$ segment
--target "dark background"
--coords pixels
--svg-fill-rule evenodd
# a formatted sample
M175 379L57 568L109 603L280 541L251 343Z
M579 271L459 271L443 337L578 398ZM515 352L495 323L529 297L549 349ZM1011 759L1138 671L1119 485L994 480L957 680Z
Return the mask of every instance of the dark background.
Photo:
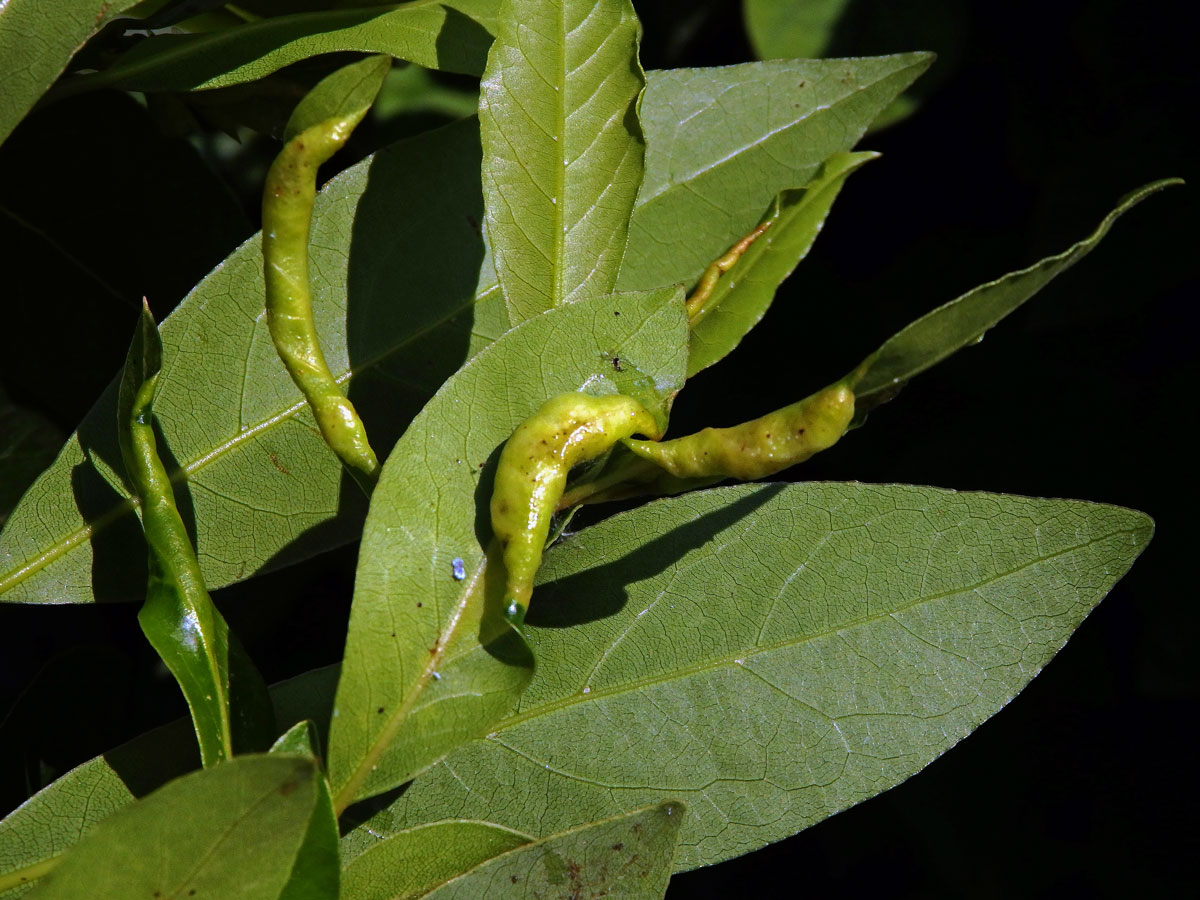
M859 431L791 477L911 483L1109 502L1145 510L1158 520L1157 536L1138 563L1017 701L914 779L787 841L673 881L669 898L823 895L913 897L1167 897L1192 895L1197 852L1194 724L1197 713L1193 452L1197 266L1194 186L1153 197L1121 220L1095 253L972 348L918 379ZM934 49L940 60L916 91L923 103L913 117L862 142L885 156L851 178L812 254L782 290L767 320L725 364L698 377L680 399L673 428L730 423L791 401L832 380L910 319L984 281L1059 251L1088 233L1124 192L1162 176L1195 176L1195 146L1184 138L1197 107L1195 33L1175 2L859 2L828 56ZM158 101L150 110L115 92L82 97L36 112L0 150L0 239L5 265L0 382L15 400L44 414L68 434L120 365L143 293L161 318L205 272L256 227L256 185L274 144L181 138L191 112ZM184 712L183 702L140 635L133 607L0 607L0 812L18 804L33 787L136 733ZM300 567L220 591L215 599L270 681L338 659L348 612L355 551L347 547ZM753 58L735 2L643 3L646 67L734 64ZM342 164L397 134L438 123L423 114L360 134Z

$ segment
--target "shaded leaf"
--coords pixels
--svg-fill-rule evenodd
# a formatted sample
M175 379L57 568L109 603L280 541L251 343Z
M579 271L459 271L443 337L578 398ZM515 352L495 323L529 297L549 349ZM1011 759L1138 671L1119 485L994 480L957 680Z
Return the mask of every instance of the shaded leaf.
M202 281L161 328L167 364L159 380L154 413L177 464L173 480L186 480L198 554L206 583L214 588L346 542L360 530L363 504L356 488L342 480L342 465L331 455L271 344L264 317L260 239L255 235ZM433 391L473 352L472 319L484 249L478 227L482 214L478 177L480 153L475 122L467 121L394 145L344 172L317 196L310 256L315 316L327 360L339 380L356 377L349 391L381 452L386 450ZM0 542L0 598L20 602L86 602L141 597L142 587L127 563L141 541L112 433L116 391L111 386L8 522ZM394 302L398 283L411 303Z
M680 802L668 802L602 821L580 826L514 850L483 864L426 895L431 900L477 900L507 900L512 897L533 900L551 896L578 897L603 897L612 900L657 900L663 896L672 870L673 855L686 809Z
M1056 256L1049 257L1026 269L1011 273L975 289L921 317L890 338L855 371L849 382L855 392L860 411L887 399L905 382L964 347L979 342L987 331L1033 296L1048 283L1088 254L1107 233L1117 218L1152 194L1167 187L1183 183L1181 179L1164 179L1141 187L1123 198L1092 234Z
M692 324L688 370L689 377L724 358L761 319L774 298L776 290L811 249L846 178L865 163L877 157L874 153L836 153L826 161L817 177L802 189L784 191L776 198L765 221L770 222L770 229L744 252L729 276L722 278Z
M174 781L144 799L112 815L83 838L28 895L39 900L88 897L97 900L137 897L237 897L241 900L278 900L296 860L319 799L320 773L308 758L270 755L242 757Z
M431 890L476 866L503 853L530 842L531 837L490 823L477 821L453 821L429 824L403 831L373 846L346 865L341 876L342 900L407 900L424 896Z
M198 34L162 34L150 36L122 55L112 66L99 73L78 76L61 84L54 92L56 99L104 87L141 91L185 91L226 87L262 78L284 67L320 54L348 51L384 54L429 68L477 75L482 72L492 34L473 15L489 23L497 0L419 0L408 3L302 13L270 18L233 28Z
M41 415L12 403L0 387L0 526L4 523L26 489L53 461L62 443L62 436L56 427Z
M327 780L320 776L317 781L317 797L304 839L296 855L296 861L288 881L278 900L337 900L341 897L340 886L339 831ZM312 758L311 745L304 755Z
M482 84L479 109L484 161L483 182L488 237L511 322L517 323L563 303L612 291L624 251L629 219L641 179L644 147L635 107L645 82L637 56L640 26L629 0L504 0Z
M651 293L601 296L550 311L514 329L480 353L449 380L414 421L386 461L364 529L346 649L330 733L329 772L337 809L410 780L460 743L478 735L512 706L531 675L532 661L524 642L500 616L505 573L498 557L485 559L493 469L488 463L511 434L549 396L582 388L594 393L657 394L659 406L683 384L686 349L686 326L680 290L672 287ZM611 365L614 356L623 360L620 373Z
M344 855L419 822L487 814L490 821L537 835L674 796L689 803L676 870L711 864L781 839L909 778L1000 709L1036 675L1146 546L1154 527L1146 515L1117 507L916 487L813 483L728 487L657 501L575 534L548 552L528 632L540 666L517 711L413 783L400 800L342 839Z
M820 167L832 154L850 150L883 108L930 66L931 54L911 53L877 58L770 61L718 68L649 72L640 116L648 147L645 170L618 284L620 289L643 289L669 283L694 281L709 263L755 226L780 190L802 187L816 177Z
M743 0L743 12L747 34L756 55L761 59L796 58L816 58L823 55L831 40L835 29L851 0Z
M9 0L0 6L0 78L5 88L0 94L0 143L6 138L65 68L73 54L109 19L135 5L138 0Z
M53 867L55 860L102 820L170 780L191 771L199 765L192 723L182 719L140 736L77 767L44 788L0 822L0 899L14 900L32 888L34 882ZM281 721L315 720L319 731L326 729L339 667L327 666L271 686L271 695ZM303 722L287 733L296 739Z

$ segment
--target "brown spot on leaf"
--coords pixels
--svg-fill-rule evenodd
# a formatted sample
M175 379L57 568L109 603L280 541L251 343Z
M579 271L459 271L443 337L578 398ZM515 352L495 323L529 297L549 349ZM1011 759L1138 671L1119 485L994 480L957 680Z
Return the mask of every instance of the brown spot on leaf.
M612 851L621 851L624 845L621 841L611 846Z
M290 470L285 467L279 462L275 452L269 452L268 455L271 462L276 469L281 473L285 475L291 475Z
M299 782L295 780L290 780L285 782L280 786L279 790L280 796L287 796L294 792L299 786Z

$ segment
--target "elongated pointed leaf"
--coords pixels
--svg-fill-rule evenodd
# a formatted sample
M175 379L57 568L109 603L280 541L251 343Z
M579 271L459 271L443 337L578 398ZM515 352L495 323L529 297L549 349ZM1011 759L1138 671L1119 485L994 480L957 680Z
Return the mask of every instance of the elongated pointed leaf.
M149 577L145 602L138 617L145 635L180 686L190 710L205 767L231 758L233 750L229 666L230 647L228 626L207 593L191 543L176 506L170 481L160 458L153 428L153 399L162 362L162 344L148 306L143 306L128 353L120 386L117 422L124 468L144 511L142 522L149 554Z
M685 816L683 803L668 802L602 821L579 826L514 850L484 864L426 895L431 900L504 900L508 898L577 897L602 897L611 900L657 900L663 896L672 870L672 859Z
M1091 252L1120 216L1152 194L1172 185L1182 184L1181 179L1164 179L1141 187L1123 198L1092 234L1061 253L977 288L923 316L896 334L860 366L853 377L852 383L860 408L886 398L905 382L962 348L978 342L990 328L1019 307L1053 279Z
M874 153L836 153L824 164L819 175L803 189L785 191L776 198L767 217L770 227L743 255L731 273L721 279L693 324L689 352L689 377L724 358L762 318L774 298L775 291L807 254L821 230L831 207L847 177L867 162L877 157Z
M478 133L473 119L393 146L341 174L317 198L311 255L317 323L328 361L338 379L354 379L349 392L382 455L419 407L458 366L510 326L479 230L482 214ZM355 488L344 493L340 466L321 441L299 395L280 366L259 316L263 291L258 237L239 248L192 292L161 328L169 365L161 376L156 413L179 465L175 479L187 478L201 566L210 589L300 560L354 538L360 530L362 506ZM735 205L732 218L706 211L697 226L712 248L680 258L673 241L688 229L635 229L623 267L621 277L657 285L695 279L706 264L752 227L779 191L809 183L828 154L850 148L861 129L831 135L819 109L782 130L775 106L753 100L765 75L774 94L800 103L809 87L797 88L802 72L833 72L809 62L794 71L781 62L774 68L735 66L691 74L701 93L691 98L679 72L649 72L642 117L653 126L647 166L675 187L638 200L685 222L693 185ZM0 535L0 601L60 603L140 598L141 575L127 563L142 541L126 491L117 473L111 427L116 390L102 396L49 471L34 484ZM856 61L889 69L893 91L927 64L923 57ZM820 157L786 143L794 130L810 132L826 141ZM874 87L867 107L849 99L836 106L843 117L861 113L863 123L882 99ZM780 163L759 164L758 154L782 141ZM394 284L418 304L395 303ZM737 103L712 107L718 94ZM739 153L727 133L751 148ZM670 175L674 158L689 166ZM747 203L748 185L761 195Z
M694 281L709 263L755 226L780 190L802 187L816 177L822 164L833 154L850 150L885 106L928 68L933 57L925 52L871 58L769 61L712 69L682 69L649 73L640 116L649 149L618 288L643 289L669 283Z
M490 821L541 834L668 797L681 797L689 806L676 865L679 871L717 862L789 835L907 779L999 710L1039 672L1150 541L1152 521L1139 512L1103 505L899 486L817 484L733 486L654 502L580 532L548 552L528 632L539 661L538 673L515 712L416 781L398 802L343 839L343 852L423 821L488 814Z
M194 520L197 550L206 584L214 588L342 543L358 534L364 507L356 487L343 483L340 463L329 452L273 348L262 313L263 289L260 241L257 235L237 250L190 294L161 327L166 361L155 402L157 421L178 466L171 474L176 481L187 479L186 497ZM484 248L480 234L479 143L473 120L394 145L344 172L317 196L310 256L315 316L327 360L341 381L354 377L350 393L382 455L429 396L480 344L471 334ZM141 599L144 577L128 560L140 557L141 536L122 477L113 427L116 391L110 388L6 524L0 544L0 596L6 601L51 603ZM398 284L411 304L395 302Z
M524 323L484 350L447 382L415 420L386 461L364 529L346 649L330 733L329 772L337 809L410 780L460 743L480 734L511 707L531 675L532 661L523 643L500 617L504 572L499 559L484 558L490 531L486 511L491 495L492 468L486 465L512 432L550 396L570 390L632 394L653 405L682 386L686 356L686 326L680 290L669 288L655 292L598 297L553 310Z
M407 900L424 896L437 887L490 859L532 841L529 836L487 822L469 821L452 821L426 825L403 831L375 845L349 863L341 873L342 900Z
M641 27L628 0L504 0L481 88L480 119L484 156L483 179L488 237L511 321L516 323L581 297L612 291L624 252L629 219L641 180L644 146L634 107L645 83L637 55Z
M297 853L291 874L278 900L337 900L341 899L340 886L339 831L327 780L319 776L316 787L317 795L304 839ZM312 758L311 749L302 755ZM313 763L319 765L319 761L314 758Z
M56 98L105 87L142 91L185 91L226 87L262 78L284 67L321 54L348 51L384 54L429 68L475 75L481 74L491 40L490 28L497 0L418 0L414 2L278 16L234 28L199 34L158 34L145 39L102 72L77 77L60 85L55 92Z
M52 869L59 857L104 819L169 781L200 766L191 722L183 719L147 733L103 755L81 764L44 788L0 822L0 900L12 900L27 893L40 878ZM329 666L271 686L271 696L281 721L317 720L319 731L327 727L339 667ZM293 748L302 747L307 756L319 741L312 740L303 721L285 735ZM276 752L287 753L281 737Z
M28 896L33 900L74 900L85 897L101 900L128 900L133 897L237 897L241 900L277 900L289 878L318 803L320 774L313 762L302 756L245 756L180 779L110 817L79 842Z
M0 5L0 82L4 86L0 94L0 143L5 139L65 68L71 57L107 20L134 6L137 0L9 0Z

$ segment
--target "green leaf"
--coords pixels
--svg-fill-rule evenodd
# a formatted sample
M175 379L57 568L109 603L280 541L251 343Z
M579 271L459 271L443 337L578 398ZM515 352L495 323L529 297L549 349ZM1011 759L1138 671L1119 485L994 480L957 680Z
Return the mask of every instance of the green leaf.
M304 754L315 757L320 756L316 725L310 720L306 719L298 722L281 735L272 745L269 752L277 753Z
M480 148L472 119L397 144L361 162L333 180L317 197L310 256L315 315L327 361L340 382L355 377L349 392L381 452L386 450L432 393L482 343L472 335L476 305L499 304L499 291L484 286L476 297L485 250L478 228L482 213L479 184ZM170 466L173 480L187 482L180 499L193 515L197 551L206 584L215 588L353 539L361 528L363 501L319 436L304 401L275 354L264 319L260 239L255 235L205 278L161 326L166 361L155 402L155 416L178 467ZM61 453L13 513L0 538L0 595L5 601L54 603L141 598L143 577L128 562L140 555L141 536L123 479L112 427L117 392L110 386ZM398 284L407 302L396 302Z
M194 734L189 720L181 719L146 734L76 767L34 795L0 823L0 899L13 900L27 892L38 878L53 867L56 859L101 821L161 785L198 767L199 762ZM318 732L327 728L338 672L337 665L314 670L270 687L271 696L281 721L302 721L288 732L289 740L305 740L298 735L305 719L315 720ZM312 746L320 744L319 734Z
M1167 187L1184 183L1178 178L1153 182L1130 193L1104 219L1092 234L1061 253L977 288L941 306L902 329L859 366L849 382L854 391L860 411L889 399L904 383L962 348L980 342L987 331L1033 296L1042 288L1085 256L1097 245L1120 216L1149 196Z
M458 366L508 329L509 319L478 229L482 214L479 132L471 120L394 145L337 176L317 198L311 252L315 314L326 358L339 381L353 378L349 393L382 455L423 403ZM179 465L172 478L187 481L198 555L206 582L213 589L294 562L351 540L360 532L362 502L321 440L299 394L280 365L261 320L263 288L258 236L239 248L198 285L161 327L169 367L161 374L155 413ZM684 247L687 230L670 223L664 233L634 228L621 277L654 286L690 280L756 223L778 192L812 181L827 156L850 147L859 132L832 134L821 109L787 127L757 93L765 84L778 97L816 93L800 73L821 73L830 63L740 65L690 74L701 94L690 98L680 72L649 72L642 112L652 138L647 150L648 168L670 181L673 157L692 168L677 171L676 188L640 198L634 222L648 203L652 216L691 216L692 186L733 204L735 217L715 216L708 206L694 223L706 249ZM117 465L111 427L116 391L103 395L47 473L34 484L0 535L0 601L74 603L133 598L141 593L140 576L127 563L142 540ZM880 85L899 90L929 62L924 56L855 61L857 67L894 73L837 106L841 114L868 113L886 100ZM791 139L810 133L826 143L817 155ZM711 100L717 94L735 101L727 117ZM746 185L757 185L762 194L745 203ZM397 284L412 304L395 302ZM209 390L197 393L192 386L203 379ZM762 148L788 163L773 163Z
M364 529L345 655L331 727L328 771L338 809L408 781L464 741L477 736L512 706L531 675L532 662L524 643L500 616L504 569L498 558L485 560L493 467L488 465L512 431L550 396L583 388L593 393L657 393L659 406L682 385L686 358L686 322L680 291L670 287L653 293L599 296L547 312L519 326L485 349L448 381L413 422L385 463ZM466 569L466 579L456 579L455 569ZM612 367L615 356L623 362L619 372Z
M648 147L644 178L629 233L629 241L618 283L620 289L644 289L676 282L693 282L709 263L755 226L780 190L807 185L832 154L850 150L884 107L928 68L933 57L923 52L871 58L810 61L769 61L711 69L682 69L649 73L640 115Z
M813 483L735 486L656 501L580 532L548 552L527 630L540 666L517 711L413 783L400 800L343 839L343 853L424 821L478 817L533 834L550 832L673 796L688 802L677 870L711 864L781 839L909 778L1008 703L1044 666L1146 546L1154 524L1142 513L1104 505L899 486Z
M481 865L426 895L429 900L505 900L509 898L578 897L603 897L612 900L657 900L663 896L672 870L673 857L685 810L680 802L669 802L577 827L514 850Z
M484 165L483 180L488 238L511 321L516 324L541 312L584 297L612 291L624 251L629 220L642 174L644 146L635 108L645 81L637 56L640 26L629 0L504 0L481 88L480 113Z
M284 129L283 142L287 142L306 130L332 119L344 119L354 116L362 117L375 100L391 67L391 60L388 56L376 55L338 69L322 80L297 104Z
M117 423L125 472L140 501L143 528L149 553L149 576L145 602L137 617L144 633L181 688L192 716L204 766L212 766L233 756L233 739L230 712L229 629L208 595L191 542L175 504L171 483L159 455L153 427L153 399L162 361L162 343L145 300L126 359L119 392Z
M307 832L296 856L296 861L289 879L278 900L337 900L341 897L340 886L339 831L327 780L319 776L317 784L317 795ZM304 755L312 757L311 748Z
M72 56L106 21L136 4L137 0L9 0L0 5L0 81L4 86L0 96L0 143L7 137L64 69Z
M62 443L62 437L57 428L41 415L12 403L0 387L0 526L3 525L27 488L53 461Z
M816 58L822 56L829 45L835 29L849 5L851 0L743 0L743 13L747 33L756 56L761 59L794 58Z
M728 275L722 278L692 324L688 370L689 377L724 358L762 318L773 300L777 288L808 253L821 230L831 207L847 177L878 153L836 153L828 159L815 179L802 189L784 191L775 200L767 217L771 227L742 256Z
M112 815L86 835L28 895L33 900L64 900L145 897L236 897L240 900L276 900L287 883L319 800L320 772L308 757L244 756L172 782L146 798ZM337 895L309 894L313 898Z
M497 0L417 0L407 3L305 13L270 18L233 28L201 34L158 34L144 39L102 72L77 77L63 83L52 93L56 99L104 87L141 91L186 91L225 87L261 79L286 66L322 54L349 51L383 54L430 68L475 75L481 74L492 38L488 28Z
M341 876L342 900L407 900L424 896L438 886L488 860L531 841L529 836L487 822L471 821L451 821L420 826L400 832L376 844L346 865Z

